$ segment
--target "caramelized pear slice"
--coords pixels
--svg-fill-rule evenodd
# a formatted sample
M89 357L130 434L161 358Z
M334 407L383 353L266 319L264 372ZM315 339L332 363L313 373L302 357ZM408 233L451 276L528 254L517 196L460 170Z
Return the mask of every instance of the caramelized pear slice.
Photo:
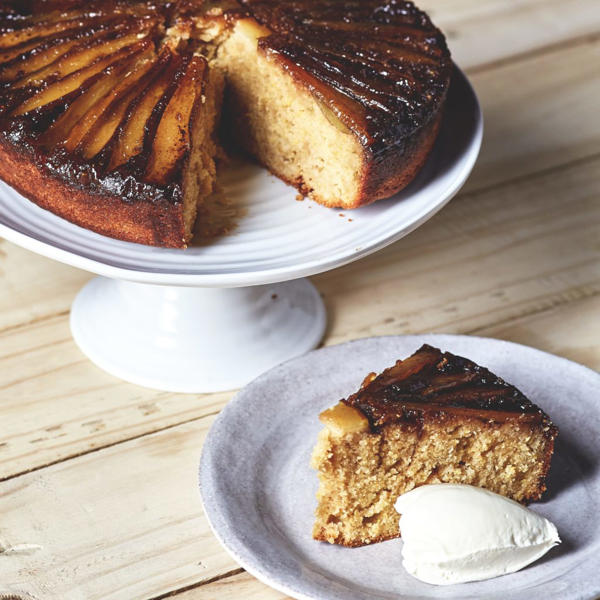
M103 79L108 79L107 86L104 86L106 93L100 96L91 106L72 129L65 144L66 149L71 152L77 147L114 99L128 92L128 88L132 81L131 73L135 70L135 65L140 54L136 54L131 57L123 70L122 65L115 65L111 68L111 72ZM154 48L146 48L143 55L146 59L150 59Z
M397 361L395 365L385 370L378 378L378 382L381 386L388 385L399 379L405 379L436 363L439 359L439 354L433 349L425 348L403 360Z
M123 123L118 133L114 149L107 170L112 170L125 163L143 150L147 124L157 104L166 92L170 84L173 73L171 52L163 51L154 70L156 76L140 96L135 101L128 110Z
M47 37L53 34L67 31L73 29L77 29L82 27L82 19L69 19L71 20L43 22L43 21L18 29L2 32L0 35L0 48L7 48L21 44L33 39Z
M149 40L144 40L133 45L123 48L117 52L100 58L90 65L75 72L53 83L29 97L12 111L12 116L18 116L55 101L63 97L82 86L84 82L113 64L119 64L120 61L125 60L132 54L142 49L146 49L152 42Z
M111 17L102 20L94 19L82 20L80 28L75 29L64 32L60 32L45 36L40 36L19 44L2 49L0 49L0 63L5 63L28 53L41 47L45 47L51 43L83 38L84 37L98 33L100 31L111 28L115 30L122 29L123 27L132 25L131 19L124 20L119 16L111 15Z
M43 142L46 147L50 148L56 145L66 143L70 136L72 129L80 124L86 113L103 97L108 94L111 88L117 83L122 71L115 66L107 69L100 77L93 80L88 87L83 85L81 89L81 93L76 100L72 102L68 109L48 128L43 137Z
M145 174L144 179L151 183L162 184L169 179L189 150L190 144L190 121L196 101L200 98L203 78L206 66L206 62L202 57L194 56L189 59L185 72L179 81L175 91L164 111L156 131Z
M155 61L155 57L148 56L137 65L134 70L127 74L115 89L99 102L90 112L98 116L83 140L81 145L83 157L89 160L101 151L109 141L123 118L128 106L140 90L136 88L140 82L150 70ZM86 115L87 121L91 119Z
M351 433L364 432L369 430L369 423L366 417L358 410L339 401L338 404L322 412L319 416L320 421L326 425L330 432L336 435L345 435Z
M76 38L71 40L62 41L50 45L46 48L40 51L40 46L35 47L34 51L29 53L29 57L21 54L4 66L0 67L0 82L9 82L39 70L51 63L80 43Z
M24 21L28 26L41 23L48 24L59 21L72 20L83 20L88 21L92 19L105 19L115 15L130 15L135 16L152 15L156 15L156 8L153 3L131 2L120 3L108 2L103 5L97 2L82 3L83 7L79 8L60 10L55 10L50 12L39 14L35 11L30 15L26 17Z
M0 63L6 63L14 59L19 56L24 54L36 48L40 43L40 39L36 39L31 41L2 49L0 49Z
M128 79L128 71L133 70L132 66L139 57L139 53L131 56L125 64L117 64L109 66L100 77L86 89L82 86L82 92L79 96L70 106L50 127L44 135L44 144L48 147L63 143L68 150L72 151L84 137L102 110L101 106L103 102L110 102L111 96L116 90L120 89L123 82ZM150 58L153 52L152 48L141 49L146 58Z
M114 101L107 109L102 119L98 120L85 137L80 146L83 157L88 160L92 159L106 148L110 143L114 136L126 113L128 108L135 99L138 93L137 89L133 88L122 97Z
M49 78L56 79L63 78L91 64L95 61L112 54L125 47L134 44L146 35L141 30L127 33L124 32L112 39L91 40L77 47L55 62L39 70L20 79L13 84L13 88L17 89L22 87L43 85Z
M29 26L42 23L46 25L60 21L79 19L79 20L88 19L92 16L91 14L89 9L81 8L76 9L56 10L39 14L34 11L32 15L27 15L23 21ZM93 16L96 17L102 14L102 10L95 10Z
M8 52L0 54L0 82L12 81L33 73L53 63L69 53L73 49L98 42L120 31L131 27L133 22L124 22L120 19L113 19L100 23L95 23L91 26L87 26L83 29L56 35L19 46L14 49L21 49L10 55L10 59L2 60L2 56L9 56Z

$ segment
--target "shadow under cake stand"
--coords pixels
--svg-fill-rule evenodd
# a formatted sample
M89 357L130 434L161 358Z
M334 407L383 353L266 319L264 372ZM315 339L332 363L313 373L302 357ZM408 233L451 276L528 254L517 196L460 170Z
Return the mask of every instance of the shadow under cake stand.
M456 194L472 170L481 145L482 121L477 99L466 77L456 67L440 132L428 161L411 185L394 197L354 211L327 209L311 201L295 202L297 191L250 163L232 164L219 174L228 204L240 214L235 230L206 244L182 250L150 247L116 240L85 230L38 207L5 184L0 183L0 236L40 255L98 274L78 294L72 307L70 324L73 336L80 349L101 368L122 379L151 388L176 392L212 392L238 388L277 364L316 348L325 332L326 314L320 295L306 277L358 260L400 239L430 218Z

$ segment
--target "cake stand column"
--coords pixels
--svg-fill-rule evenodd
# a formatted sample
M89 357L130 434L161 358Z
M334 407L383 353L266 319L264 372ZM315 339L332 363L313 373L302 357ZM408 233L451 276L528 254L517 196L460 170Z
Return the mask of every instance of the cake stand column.
M99 367L124 380L147 387L174 392L200 393L221 391L239 388L277 364L305 353L318 345L325 331L326 319L324 305L315 287L306 279L259 286L224 289L163 286L96 277L79 292L73 304L71 314L71 329L78 347Z

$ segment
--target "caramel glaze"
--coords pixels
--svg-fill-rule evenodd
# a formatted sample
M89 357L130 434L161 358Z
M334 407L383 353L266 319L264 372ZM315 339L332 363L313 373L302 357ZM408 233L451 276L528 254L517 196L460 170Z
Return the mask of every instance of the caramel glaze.
M140 201L178 203L182 201L182 189L176 173L160 184L144 182L143 172L151 149L151 144L161 116L192 54L179 55L165 48L157 64L139 84L140 93L158 77L170 76L171 83L154 108L146 127L145 143L143 150L120 168L108 171L107 161L118 134L118 129L102 151L92 159L85 159L77 152L68 152L60 145L48 148L44 142L44 134L49 128L80 95L110 70L112 66L85 81L81 87L56 101L17 117L11 115L11 111L22 100L35 92L35 88L29 87L13 89L10 82L4 83L0 101L0 136L49 173L67 183L100 195L108 194L117 196L126 202ZM81 38L83 44L88 43L85 37L112 25L107 35L114 38L117 33L140 30L140 36L147 34L146 47L158 47L162 30L162 23L171 7L163 7L150 2L132 3L128 8L124 2L95 2L77 15L89 29L77 28L52 36L52 41L57 39ZM29 14L21 8L20 12L8 11L0 17L0 33L18 28L22 19ZM25 5L49 5L54 10L66 10L73 7L82 8L81 0L45 2L34 0ZM106 41L101 33L94 38L93 42ZM115 12L119 15L120 27L115 29ZM35 48L42 49L50 42L44 41ZM48 85L54 81L49 78L43 85ZM151 21L146 28L144 21ZM133 52L129 58L136 59ZM157 20L155 10L160 14Z
M390 423L404 423L422 431L425 421L444 421L460 416L479 419L485 422L502 422L516 418L525 424L542 426L545 436L551 440L559 433L546 414L528 399L516 388L489 371L470 360L424 344L416 353L382 372L379 376L368 378L358 392L342 401L362 412L367 418L373 432Z
M313 0L296 0L285 2L274 0L240 0L248 16L252 17L274 33L259 40L259 49L276 60L298 81L307 87L354 132L375 163L385 162L390 154L397 155L405 150L418 130L433 122L443 105L451 76L452 64L443 34L433 25L427 15L415 7L413 3L394 0L326 0L318 3Z

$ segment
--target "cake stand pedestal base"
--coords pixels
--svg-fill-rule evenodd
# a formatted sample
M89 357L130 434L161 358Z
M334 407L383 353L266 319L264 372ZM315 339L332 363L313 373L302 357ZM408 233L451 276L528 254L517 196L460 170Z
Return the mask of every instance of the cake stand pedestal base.
M197 393L215 392L239 388L277 364L305 353L318 345L325 331L326 321L324 305L315 287L306 278L269 285L224 289L151 285L98 277L88 283L77 295L71 310L71 328L74 339L84 354L102 369L124 380L147 387L174 392Z

